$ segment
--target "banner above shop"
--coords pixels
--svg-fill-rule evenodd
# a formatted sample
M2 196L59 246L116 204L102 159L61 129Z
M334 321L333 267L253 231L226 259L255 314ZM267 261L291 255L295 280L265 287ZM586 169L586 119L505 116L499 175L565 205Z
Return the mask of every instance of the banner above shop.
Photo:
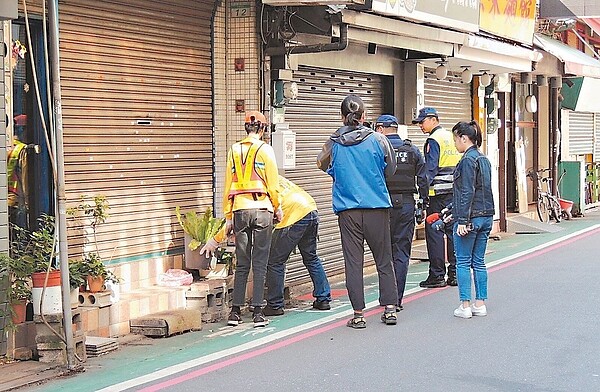
M481 0L480 17L480 30L484 31L519 42L531 45L532 44L535 25L536 5L536 0Z
M570 109L579 112L591 112L596 113L600 112L600 102L597 97L600 90L600 79L588 77L563 78L563 85L561 89L561 95L563 96L562 105L563 108Z
M479 28L479 16L480 0L447 0L443 1L421 0L372 0L372 10L377 13L405 18L417 21L424 22L469 32L477 32Z

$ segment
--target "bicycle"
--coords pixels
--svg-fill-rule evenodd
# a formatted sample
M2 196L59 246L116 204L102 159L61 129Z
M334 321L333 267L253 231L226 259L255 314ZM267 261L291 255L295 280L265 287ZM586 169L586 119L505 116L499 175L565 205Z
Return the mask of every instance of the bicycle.
M537 186L537 193L536 208L538 217L541 222L548 223L552 219L559 223L562 218L562 211L558 197L557 197L551 193L552 185L552 177L543 177L543 172L550 172L551 169L547 168L545 169L537 170L529 169L527 175Z

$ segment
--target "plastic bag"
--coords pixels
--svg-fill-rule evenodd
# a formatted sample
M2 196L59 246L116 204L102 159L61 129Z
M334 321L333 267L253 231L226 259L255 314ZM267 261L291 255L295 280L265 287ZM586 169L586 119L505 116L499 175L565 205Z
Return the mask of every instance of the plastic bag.
M163 286L172 287L176 287L184 285L189 285L193 282L193 278L192 274L186 271L179 269L169 269L164 273L160 274L158 278L158 285Z

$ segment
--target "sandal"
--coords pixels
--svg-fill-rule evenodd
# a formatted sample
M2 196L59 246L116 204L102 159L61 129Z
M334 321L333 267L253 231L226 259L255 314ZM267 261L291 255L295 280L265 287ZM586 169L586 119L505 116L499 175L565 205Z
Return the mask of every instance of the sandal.
M381 317L381 321L385 323L387 325L396 325L397 323L397 316L395 311L386 309L382 315Z
M366 328L366 322L365 318L361 315L354 315L354 317L347 322L347 326L356 329L361 329Z

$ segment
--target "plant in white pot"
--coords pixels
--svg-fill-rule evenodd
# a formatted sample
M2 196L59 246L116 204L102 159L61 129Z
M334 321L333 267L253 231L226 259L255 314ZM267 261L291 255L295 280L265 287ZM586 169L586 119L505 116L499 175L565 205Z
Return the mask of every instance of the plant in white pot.
M213 217L212 210L209 206L201 216L194 211L190 211L182 214L179 207L176 207L176 213L178 221L184 232L185 258L185 269L207 270L210 266L210 259L199 253L199 249L221 229L225 222L225 219Z

